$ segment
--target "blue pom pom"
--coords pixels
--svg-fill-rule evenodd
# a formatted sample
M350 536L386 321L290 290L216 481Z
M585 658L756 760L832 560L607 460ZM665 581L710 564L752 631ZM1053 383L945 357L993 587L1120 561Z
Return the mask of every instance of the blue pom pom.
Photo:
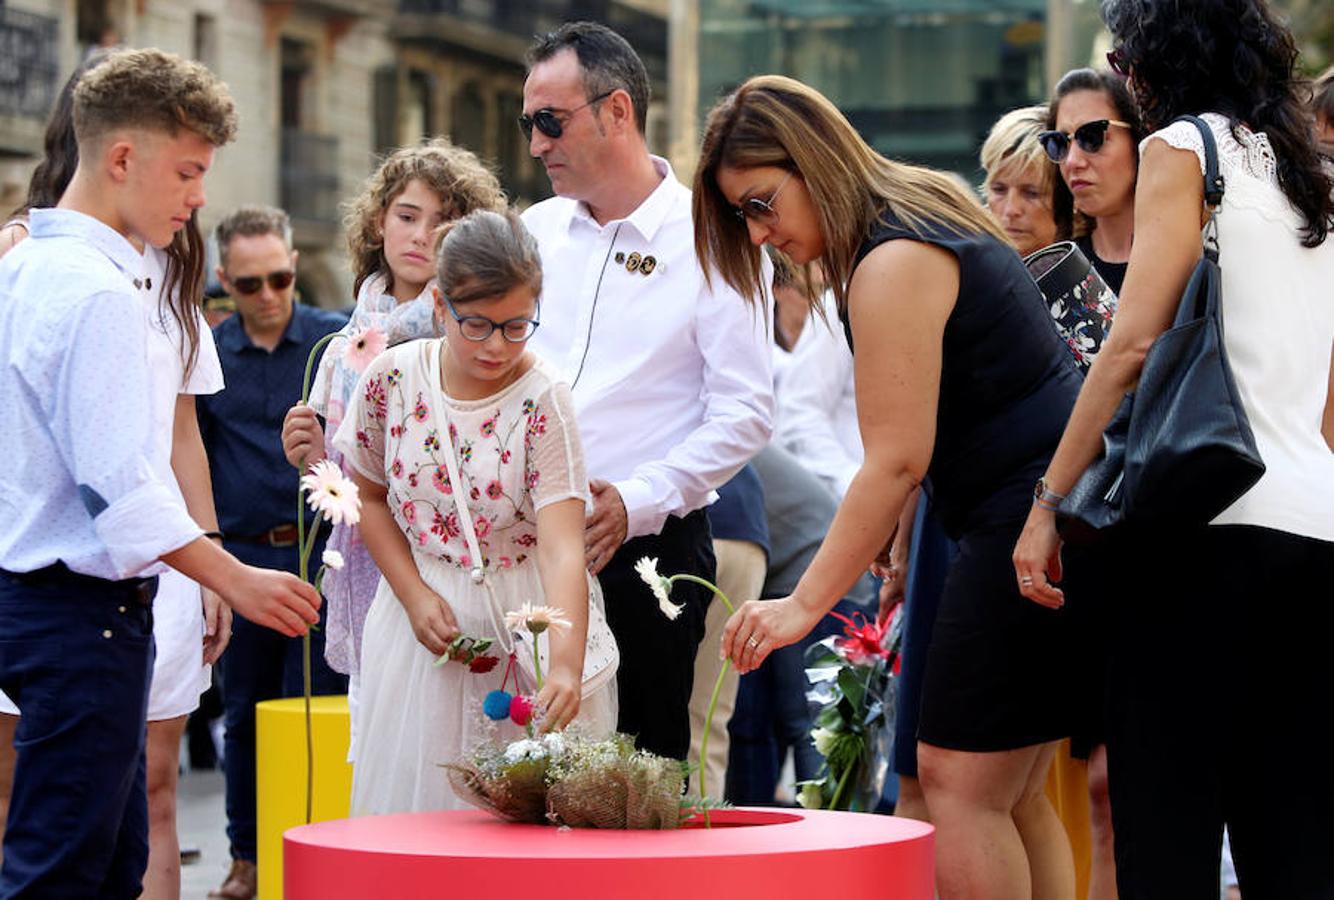
M484 700L484 713L490 720L500 721L509 717L512 696L509 692L497 689L488 693Z

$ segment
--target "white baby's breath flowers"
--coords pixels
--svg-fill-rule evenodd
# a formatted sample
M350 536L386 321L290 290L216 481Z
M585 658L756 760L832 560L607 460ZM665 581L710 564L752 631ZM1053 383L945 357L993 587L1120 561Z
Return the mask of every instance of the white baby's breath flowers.
M670 599L670 580L656 572L657 558L644 557L635 563L635 570L644 582L649 586L657 601L661 612L670 620L675 620L684 609L683 605L673 604Z

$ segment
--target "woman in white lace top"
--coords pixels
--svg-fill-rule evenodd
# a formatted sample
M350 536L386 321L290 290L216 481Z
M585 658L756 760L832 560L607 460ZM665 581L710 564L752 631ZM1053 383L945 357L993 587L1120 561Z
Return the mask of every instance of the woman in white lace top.
M1225 345L1240 396L1268 471L1254 486L1208 525L1149 534L1143 526L1129 529L1126 552L1116 559L1125 587L1114 610L1108 744L1119 889L1122 897L1216 897L1223 825L1228 823L1243 897L1334 897L1334 872L1325 859L1327 838L1334 833L1334 792L1329 789L1324 719L1334 684L1326 647L1334 622L1328 579L1334 570L1334 241L1328 237L1334 214L1330 174L1320 166L1311 116L1302 108L1292 36L1261 0L1104 0L1104 16L1117 44L1110 61L1125 72L1152 134L1141 145L1133 248L1114 328L1092 368L1045 478L1048 490L1064 494L1100 451L1101 433L1123 394L1134 387L1150 344L1168 326L1199 253L1203 214L1202 137L1180 114L1201 114L1216 138L1226 190L1218 217ZM1059 577L1059 542L1052 513L1035 505L1014 555L1017 575L1030 599L1052 606L1063 600L1047 576Z

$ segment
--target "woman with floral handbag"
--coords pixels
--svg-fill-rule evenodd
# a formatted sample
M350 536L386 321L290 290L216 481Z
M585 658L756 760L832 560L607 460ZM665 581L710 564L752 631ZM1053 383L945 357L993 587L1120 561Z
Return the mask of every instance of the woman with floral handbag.
M1320 591L1334 569L1334 296L1333 199L1292 72L1297 54L1291 35L1261 0L1213 0L1189 4L1110 0L1103 11L1118 46L1110 60L1126 74L1153 134L1142 144L1134 245L1113 331L1091 370L1015 551L1016 578L1025 596L1046 606L1062 604L1057 510L1088 509L1066 499L1087 466L1098 472L1104 425L1123 425L1129 461L1105 511L1121 523L1130 586L1115 606L1108 742L1119 889L1123 898L1216 896L1222 828L1229 824L1243 896L1310 897L1334 895L1334 880L1316 835L1334 834L1334 792L1313 789L1310 779L1327 766L1314 722L1334 688L1324 657L1334 614ZM1221 357L1230 363L1236 402L1207 410L1188 401L1154 424L1134 417L1183 292L1198 286L1201 222L1208 218L1215 229L1221 287ZM1243 412L1264 470L1249 486L1226 492L1197 465L1176 475L1200 497L1215 489L1218 510L1194 518L1163 507L1164 483L1149 491L1146 475L1164 460L1135 456L1155 436L1174 432L1190 416L1203 428L1235 408ZM1206 182L1210 143L1215 144L1219 178ZM1208 136L1178 116L1201 112ZM1216 732L1223 720L1245 723L1225 738Z

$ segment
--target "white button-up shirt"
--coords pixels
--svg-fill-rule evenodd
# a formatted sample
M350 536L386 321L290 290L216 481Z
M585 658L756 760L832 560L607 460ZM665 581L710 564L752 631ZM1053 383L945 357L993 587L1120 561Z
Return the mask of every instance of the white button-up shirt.
M822 479L840 500L845 495L864 458L855 402L853 358L845 338L832 292L823 297L824 317L810 316L790 354L789 374L778 389L778 421L776 441L798 459L804 467Z
M0 409L6 411L0 434L0 568L24 573L62 561L75 572L117 580L163 570L157 559L202 535L176 494L156 475L150 462L154 437L144 304L147 292L144 257L121 235L94 218L72 210L34 210L30 217L31 236L0 259Z
M539 243L544 271L540 326L529 345L541 356L562 369L571 384L590 477L606 479L617 487L628 514L628 538L659 533L668 515L684 515L713 501L713 491L767 444L772 429L773 397L770 353L772 304L768 295L752 306L715 275L710 290L695 256L690 191L678 181L665 159L652 157L663 181L629 217L599 225L582 202L556 197L529 208L522 218ZM765 283L771 281L766 257Z

